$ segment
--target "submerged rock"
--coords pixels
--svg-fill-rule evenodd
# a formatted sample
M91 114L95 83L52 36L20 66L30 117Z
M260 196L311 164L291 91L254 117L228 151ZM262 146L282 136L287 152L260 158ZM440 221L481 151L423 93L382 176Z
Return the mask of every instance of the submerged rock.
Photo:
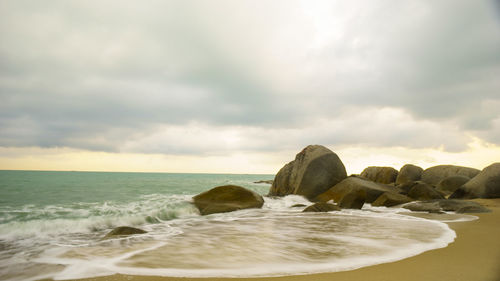
M290 162L280 169L274 180L269 192L269 196L283 196L291 194L301 195L309 199L314 198L342 180L347 176L344 165L337 155L326 147L319 145L309 145L296 155L296 159Z
M459 213L475 213L490 212L490 210L484 207L480 204L476 202L472 201L460 200L452 200L443 199L439 200L432 200L416 202L411 202L403 205L402 207L413 211L425 211L433 213L437 213L445 211L451 211Z
M402 194L399 194L391 192L385 192L376 199L371 205L374 206L381 206L390 207L406 203L413 201L413 199L409 197Z
M469 181L456 190L449 198L463 198L467 199L478 198L500 198L500 163L495 163L485 168L477 175Z
M127 236L137 234L143 234L148 232L141 229L127 226L119 226L121 227L117 227L105 235L104 239L121 236Z
M303 212L322 212L339 211L341 210L338 206L333 204L321 202L318 202L304 209Z
M394 187L376 183L362 178L352 176L343 180L315 198L317 201L326 202L333 200L336 202L340 202L340 201L346 194L360 190L364 190L366 194L365 202L370 203L374 201L381 195L385 192L392 192L397 193L398 189Z
M396 185L399 185L420 180L422 175L423 169L420 167L415 165L409 164L405 164L400 170L396 179Z
M360 176L375 182L384 184L388 184L393 183L395 182L398 175L398 171L395 169L391 167L385 167L372 166L365 168L362 172Z
M436 186L442 180L451 176L458 176L456 175L465 176L471 178L475 177L480 171L476 169L468 167L459 166L451 165L440 165L431 167L423 171L421 180L432 185Z
M264 200L259 194L239 186L231 185L222 186L216 187L193 197L193 203L199 210L202 215L206 215L216 213L222 213L251 208L260 208L263 206Z
M440 192L446 196L450 195L463 185L471 179L469 177L457 175L458 176L454 176L448 177L439 182L437 186L436 187L436 191Z
M257 184L263 183L266 184L272 184L273 182L273 180L260 180L258 181L253 182Z

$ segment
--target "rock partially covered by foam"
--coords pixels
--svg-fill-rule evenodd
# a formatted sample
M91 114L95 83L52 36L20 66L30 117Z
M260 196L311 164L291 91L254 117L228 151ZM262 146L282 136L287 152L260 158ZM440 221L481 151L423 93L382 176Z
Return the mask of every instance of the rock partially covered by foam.
M263 206L264 200L260 195L252 191L239 186L231 185L222 186L216 187L193 197L193 202L202 215L206 215L216 213L222 213L251 208L260 208Z
M121 227L117 227L108 233L104 238L105 239L114 237L127 236L138 234L143 234L148 232L141 229L127 226L119 226Z
M338 206L333 204L321 202L318 202L304 209L303 212L322 212L339 211L341 210Z
M477 198L500 198L500 163L495 163L485 168L476 176L462 186L453 193L449 198L464 198L468 199Z
M345 168L339 157L333 152L324 146L318 145L309 145L296 155L296 159L290 162L280 169L275 178L269 192L269 196L283 196L291 194L301 195L311 200L320 194L324 192L342 180L347 176Z
M387 167L371 166L366 168L365 168L360 175L361 176L375 182L384 184L388 184L393 183L395 182L398 175L398 171L391 167Z

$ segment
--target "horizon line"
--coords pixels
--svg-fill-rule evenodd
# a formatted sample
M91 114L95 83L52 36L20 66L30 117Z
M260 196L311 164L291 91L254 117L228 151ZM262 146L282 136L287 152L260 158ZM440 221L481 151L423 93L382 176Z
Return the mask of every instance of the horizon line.
M234 173L226 172L228 173L220 172L169 172L147 171L113 171L83 170L51 170L31 169L0 169L0 171L10 171L41 172L77 172L86 173L84 172L93 173L145 173L168 174L208 174L231 175L274 175L276 174L254 173Z

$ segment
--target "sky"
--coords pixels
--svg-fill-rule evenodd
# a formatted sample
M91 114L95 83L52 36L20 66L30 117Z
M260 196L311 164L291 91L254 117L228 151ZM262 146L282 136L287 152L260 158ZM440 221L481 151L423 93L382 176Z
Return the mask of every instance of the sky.
M308 144L322 144L338 154L349 173L359 173L367 166L378 165L398 168L407 163L428 167L439 164L454 164L482 168L500 159L500 1L439 0L321 1L200 0L163 1L45 1L1 0L0 8L0 169L237 173L275 173Z

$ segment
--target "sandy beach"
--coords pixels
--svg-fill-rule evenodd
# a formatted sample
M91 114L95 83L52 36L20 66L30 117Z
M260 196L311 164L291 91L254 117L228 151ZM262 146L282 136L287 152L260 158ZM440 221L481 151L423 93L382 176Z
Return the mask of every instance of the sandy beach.
M349 271L319 274L265 278L174 278L168 277L117 275L85 279L78 279L82 281L103 281L107 280L114 281L151 281L155 280L168 281L202 280L206 281L219 280L237 280L242 281L249 280L258 281L263 280L318 281L325 280L348 281L368 280L377 281L419 281L423 280L430 281L496 281L500 280L500 228L500 199L475 199L493 211L489 213L475 214L479 219L474 221L449 223L450 227L457 233L457 239L447 247L426 252L419 255L395 262L366 267Z

